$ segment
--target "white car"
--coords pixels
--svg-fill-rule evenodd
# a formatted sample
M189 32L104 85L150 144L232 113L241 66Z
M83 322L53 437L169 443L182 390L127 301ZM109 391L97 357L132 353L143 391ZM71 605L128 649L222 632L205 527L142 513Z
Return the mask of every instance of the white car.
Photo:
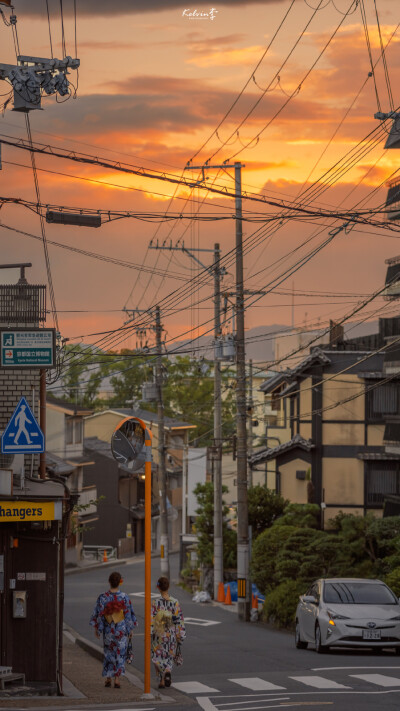
M387 585L377 579L331 578L318 580L311 585L306 594L301 596L296 612L295 644L298 649L306 649L309 643L314 644L317 653L322 653L335 646L371 648L380 648L389 647L395 649L396 654L400 654L400 601Z

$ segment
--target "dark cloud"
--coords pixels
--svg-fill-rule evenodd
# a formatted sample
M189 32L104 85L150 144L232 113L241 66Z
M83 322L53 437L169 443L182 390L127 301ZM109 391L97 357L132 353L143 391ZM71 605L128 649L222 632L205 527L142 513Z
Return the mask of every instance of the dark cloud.
M144 13L149 12L154 13L166 10L182 8L188 8L206 11L213 6L227 6L231 8L238 6L247 6L251 4L271 4L284 2L281 0L219 0L215 3L210 3L210 0L204 0L199 4L192 4L186 0L117 0L113 4L107 0L80 0L77 4L79 16L89 15L98 16L110 16ZM15 10L20 15L40 15L47 17L45 0L15 0ZM49 6L52 13L58 16L60 11L59 0L49 0ZM73 0L65 0L64 5L64 12L70 15L73 11Z

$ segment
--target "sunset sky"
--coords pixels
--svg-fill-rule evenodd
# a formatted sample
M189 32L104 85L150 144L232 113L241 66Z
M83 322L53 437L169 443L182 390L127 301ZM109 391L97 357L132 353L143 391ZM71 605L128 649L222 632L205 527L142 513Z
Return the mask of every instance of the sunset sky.
M350 0L238 1L193 4L172 0L77 0L77 44L81 64L76 98L57 103L54 96L43 99L43 111L31 111L30 118L34 141L180 176L186 162L220 164L227 159L243 162L242 178L244 190L286 203L295 199L316 209L329 210L378 207L386 200L385 182L400 166L400 152L384 149L385 134L371 151L367 138L379 125L373 113L390 110L374 2L365 0L362 6ZM234 220L204 222L170 221L161 224L127 219L104 223L100 229L46 225L46 239L142 266L141 271L116 265L48 245L61 335L75 342L97 342L95 333L119 328L125 319L122 307L146 309L160 301L167 340L208 331L212 314L212 277L189 294L182 293L186 280L196 277L197 268L186 255L147 250L151 240L207 249L220 242L223 255L234 248L235 226ZM400 254L399 233L359 225L348 233L343 230L314 257L309 256L343 220L302 218L267 224L244 222L246 289L274 289L246 311L246 328L277 323L291 325L293 287L295 291L295 324L301 326L343 316L365 297L383 284L386 271L384 260ZM158 213L234 214L234 199L171 184L59 159L37 156L41 202L82 208ZM34 283L47 283L43 248L39 241L8 229L4 225L40 236L39 216L21 206L5 204L0 214L1 263L33 262L27 278ZM20 48L23 55L50 57L50 41L45 0L15 0ZM395 109L399 106L400 68L400 5L394 0L377 0L382 43L388 45L385 53ZM0 196L36 201L29 153L3 145ZM11 111L11 102L0 119L1 136L26 137L25 115ZM54 56L62 56L60 2L49 1ZM75 56L73 0L63 0L67 54ZM16 63L11 29L0 23L1 62ZM243 200L244 215L270 218L277 210L265 204ZM393 305L376 299L359 318L395 313ZM232 172L207 171L208 182L233 190ZM365 6L372 61L377 63L375 90L360 7ZM330 188L316 192L313 200L301 193L324 176ZM358 153L340 174L331 171L332 167L358 146ZM233 288L234 266L231 260L223 286ZM300 258L309 258L305 266L290 274ZM134 336L118 343L118 347L136 345ZM215 130L237 98L234 107L215 134ZM15 281L17 275L3 272L4 280ZM198 180L199 170L184 174ZM7 94L8 86L2 81L0 94ZM208 263L212 256L204 252L200 258ZM310 291L326 294L310 299ZM76 84L76 71L71 71L70 80ZM7 18L10 9L0 4Z

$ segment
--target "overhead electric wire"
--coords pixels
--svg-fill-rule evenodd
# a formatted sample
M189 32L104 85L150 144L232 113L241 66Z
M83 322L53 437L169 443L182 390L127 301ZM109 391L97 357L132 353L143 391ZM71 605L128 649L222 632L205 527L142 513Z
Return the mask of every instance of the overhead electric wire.
M245 116L235 128L235 129L216 151L209 156L206 162L207 165L224 147L228 145L234 135L236 135L240 129L252 114L264 97L270 90L272 85L280 75L280 73L288 61L301 40L307 31L312 21L316 15L319 9L322 4L323 0L321 0L315 9L289 52L269 83L266 89L262 91L261 95L255 102ZM257 138L257 136L248 143L247 143L245 147L249 147ZM254 73L253 71L252 77L254 77ZM237 155L242 151L238 151ZM289 102L285 102L284 105ZM274 118L278 115L277 113Z
M390 109L394 112L394 103L389 72L386 58L385 49L383 43L378 11L376 0L374 0L375 13L379 35L380 47L386 83L388 95Z
M299 92L305 82L321 58L339 30L350 11L351 7L359 0L352 0L349 10L342 18L316 59L307 71L295 89L287 98L287 99L280 108L276 111L274 115L256 135L236 152L227 159L229 162L235 158L253 143L260 138L263 133L280 114L289 103ZM263 97L260 97L253 107L242 120L236 128L236 132L245 123ZM220 151L222 147L220 147L207 159L207 163L214 158ZM307 25L303 33L306 31ZM314 11L314 16L317 10Z
M47 240L47 243L53 246L67 250L78 254L84 256L100 260L114 265L145 272L153 275L162 276L164 275L164 271L156 269L152 267L147 267L124 260L122 260L106 255L104 255L79 248L71 245L62 244L51 240ZM10 225L0 222L0 227L5 229L42 242L42 238L29 232L22 230ZM172 277L171 278L186 282L186 277L170 271L168 275Z
M290 5L274 34L249 78L245 83L238 95L216 127L206 140L192 156L189 160L188 164L192 163L193 161L205 147L211 139L217 132L230 114L238 102L260 66L269 50L290 13L296 1L292 0Z

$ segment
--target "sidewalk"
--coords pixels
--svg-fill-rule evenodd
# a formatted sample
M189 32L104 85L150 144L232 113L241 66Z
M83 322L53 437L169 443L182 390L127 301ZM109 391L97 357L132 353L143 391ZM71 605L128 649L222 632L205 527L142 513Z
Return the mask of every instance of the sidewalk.
M15 688L12 692L0 691L0 708L36 709L57 710L63 709L84 708L95 705L117 705L125 709L129 703L139 702L141 707L147 705L171 704L171 708L178 704L190 704L190 699L173 688L163 690L161 695L154 675L151 680L151 692L155 698L143 700L143 675L131 665L127 665L126 674L121 680L121 689L104 688L104 680L101 675L102 667L102 651L100 646L92 643L81 637L69 627L64 630L63 643L63 686L64 696L40 696L28 686Z

